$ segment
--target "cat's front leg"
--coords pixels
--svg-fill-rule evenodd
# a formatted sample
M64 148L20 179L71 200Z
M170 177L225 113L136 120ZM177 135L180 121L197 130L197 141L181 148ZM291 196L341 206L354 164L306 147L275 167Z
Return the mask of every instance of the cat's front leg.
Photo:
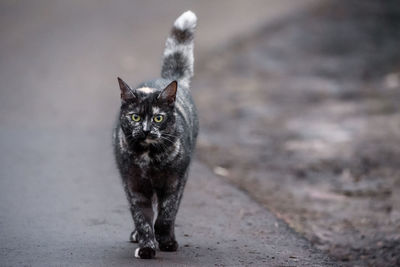
M140 193L133 193L130 202L131 206L131 211L135 226L136 236L137 242L139 243L139 247L135 251L135 257L145 259L150 259L155 257L155 249L156 249L154 232L152 227L153 213L152 206L151 197L147 197Z
M178 211L180 200L182 196L183 192L184 182L175 187L165 191L157 193L158 199L158 215L154 226L156 238L159 244L160 251L176 251L178 248L178 244L176 240L174 231L175 225L175 219Z

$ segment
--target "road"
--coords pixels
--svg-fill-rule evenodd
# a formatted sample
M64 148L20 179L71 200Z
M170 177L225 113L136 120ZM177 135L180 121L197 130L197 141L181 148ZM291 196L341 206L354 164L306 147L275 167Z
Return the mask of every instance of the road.
M210 51L241 35L311 5L314 1L267 1L257 0L250 3L236 0L206 5L193 1L176 1L172 4L159 1L84 1L2 1L0 10L0 84L0 266L137 266L151 264L132 258L135 245L127 242L132 225L126 202L113 159L111 144L111 128L119 103L119 91L116 80L117 75L133 84L147 78L157 76L159 71L159 61L165 38L174 19L184 10L193 9L200 19L196 40L196 57L200 59ZM261 207L243 193L222 181L195 159L177 222L177 236L182 248L176 253L158 253L158 258L150 263L166 266L243 265L313 265L318 266L331 265L326 256L310 247L309 243L294 233L269 212Z

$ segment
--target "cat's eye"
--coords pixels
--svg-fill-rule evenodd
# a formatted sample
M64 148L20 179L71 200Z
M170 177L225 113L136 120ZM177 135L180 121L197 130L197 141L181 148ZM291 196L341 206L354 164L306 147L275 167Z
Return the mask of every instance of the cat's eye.
M157 115L154 117L154 121L158 123L162 122L164 118L164 116L162 115Z
M141 119L141 117L137 114L132 114L131 117L134 122L139 122Z

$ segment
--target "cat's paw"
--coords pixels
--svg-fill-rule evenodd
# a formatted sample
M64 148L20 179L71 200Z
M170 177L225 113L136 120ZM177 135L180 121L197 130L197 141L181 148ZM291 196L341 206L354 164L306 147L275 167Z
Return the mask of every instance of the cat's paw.
M135 230L130 234L130 238L129 239L131 243L136 243L138 242L137 235L137 231Z
M167 241L159 242L159 248L161 251L165 251L172 252L177 250L179 246L176 240L169 240Z
M145 259L150 259L155 258L155 255L156 253L154 249L150 247L143 247L141 248L137 248L134 255L136 258Z

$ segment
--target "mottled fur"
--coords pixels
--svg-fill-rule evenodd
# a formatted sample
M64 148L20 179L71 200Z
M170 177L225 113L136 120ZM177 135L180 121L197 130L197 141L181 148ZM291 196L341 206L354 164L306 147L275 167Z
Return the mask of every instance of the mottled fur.
M121 91L121 107L114 133L114 148L116 159L130 207L135 227L130 240L139 242L139 247L135 252L135 256L141 258L151 258L155 257L156 240L160 249L166 251L175 251L178 247L175 237L174 230L175 219L188 175L188 171L198 132L198 122L195 106L191 96L189 86L193 71L193 36L196 23L196 16L191 11L187 11L176 20L170 35L167 40L163 58L161 78L141 84L135 88L131 88L122 79L118 78ZM156 115L162 115L164 119L160 122L156 122ZM140 121L134 121L133 114L140 117Z

